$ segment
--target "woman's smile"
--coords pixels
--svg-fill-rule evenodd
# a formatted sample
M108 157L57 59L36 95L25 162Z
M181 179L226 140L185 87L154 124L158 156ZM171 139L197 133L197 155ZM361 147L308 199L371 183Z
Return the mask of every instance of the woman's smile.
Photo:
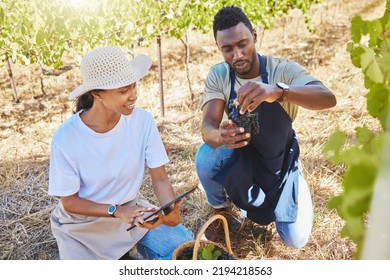
M134 109L135 105L135 103L131 103L129 104L125 104L124 107L130 110Z

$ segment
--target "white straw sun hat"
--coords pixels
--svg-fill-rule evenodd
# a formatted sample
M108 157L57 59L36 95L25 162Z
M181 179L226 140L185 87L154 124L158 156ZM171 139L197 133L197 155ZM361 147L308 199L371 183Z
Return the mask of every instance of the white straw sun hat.
M141 79L148 71L152 63L151 59L147 56L142 54L138 55L134 58L129 60L125 52L123 52L121 48L109 46L107 47L100 47L96 48L87 54L82 58L80 67L83 80L83 84L82 84L69 94L69 99L73 99L89 91L96 89L113 89L123 87L134 83Z

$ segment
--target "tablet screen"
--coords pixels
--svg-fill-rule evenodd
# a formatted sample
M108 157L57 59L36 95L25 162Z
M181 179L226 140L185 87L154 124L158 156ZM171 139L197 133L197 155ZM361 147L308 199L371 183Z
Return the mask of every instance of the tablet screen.
M197 189L197 187L193 187L193 188L176 197L176 198L169 202L163 205L157 210L153 212L144 218L144 219L147 223L148 219L149 219L154 216L161 211L165 210L168 207L184 197L191 193ZM126 230L128 231L137 226L135 224Z

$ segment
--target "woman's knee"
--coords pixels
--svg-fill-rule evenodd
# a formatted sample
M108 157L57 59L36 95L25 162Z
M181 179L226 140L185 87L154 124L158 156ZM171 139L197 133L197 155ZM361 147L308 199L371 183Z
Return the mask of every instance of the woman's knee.
M148 232L147 236L142 239L138 245L138 249L142 256L146 259L170 259L174 250L181 244L194 239L194 235L193 232L182 225L172 227L161 225L160 226Z
M186 242L190 241L194 239L194 233L182 225L178 225L173 233L174 234L173 238L169 238L165 244L167 245L163 247L160 247L161 251L158 253L162 256L164 256L170 258L170 257L175 249L180 245ZM167 236L171 233L167 232ZM164 239L163 237L162 240Z

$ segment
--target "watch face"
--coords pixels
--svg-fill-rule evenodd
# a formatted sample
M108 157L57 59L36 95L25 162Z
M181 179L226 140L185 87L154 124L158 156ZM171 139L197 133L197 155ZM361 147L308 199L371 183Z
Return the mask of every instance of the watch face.
M113 214L115 212L116 208L116 206L115 205L111 205L108 210L109 214Z
M289 86L281 82L278 82L277 85L279 87L282 89L287 90L289 90Z

